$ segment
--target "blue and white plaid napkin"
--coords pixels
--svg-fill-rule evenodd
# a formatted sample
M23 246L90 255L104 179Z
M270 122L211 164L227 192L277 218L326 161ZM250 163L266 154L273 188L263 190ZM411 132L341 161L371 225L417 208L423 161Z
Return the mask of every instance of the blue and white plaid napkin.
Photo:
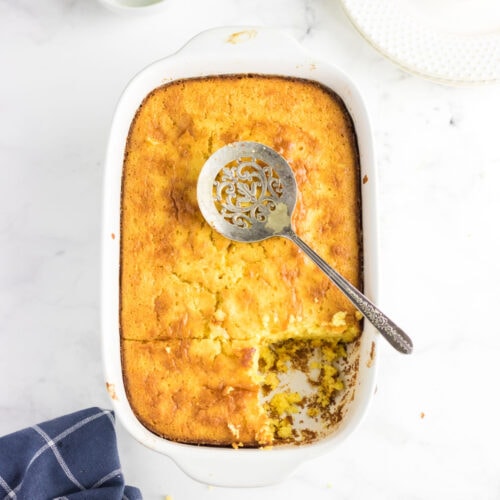
M139 500L143 497L137 488L125 486L118 456L114 423L114 414L110 411L97 408L89 408L42 423L16 432L0 438L0 499L33 500L57 499L80 500Z

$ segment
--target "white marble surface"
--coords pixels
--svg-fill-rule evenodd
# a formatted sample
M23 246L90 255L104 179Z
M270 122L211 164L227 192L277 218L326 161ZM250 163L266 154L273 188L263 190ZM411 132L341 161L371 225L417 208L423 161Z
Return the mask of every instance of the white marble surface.
M104 387L100 353L99 312L99 260L103 159L111 118L121 91L132 76L150 62L172 53L197 32L214 26L246 24L279 27L296 37L310 50L347 70L364 93L375 131L380 197L380 304L412 334L416 348L411 358L398 355L381 341L377 393L364 423L340 449L307 463L282 484L255 490L225 489L199 484L186 477L170 459L143 448L118 425L120 455L127 483L140 487L146 499L228 499L232 498L403 499L500 499L500 363L500 331L496 316L500 294L500 242L498 218L500 214L500 148L499 144L500 86L452 89L406 74L379 55L352 29L337 0L220 0L216 2L171 0L165 12L152 17L124 18L108 12L92 0L0 0L0 294L0 434L89 406L111 406Z

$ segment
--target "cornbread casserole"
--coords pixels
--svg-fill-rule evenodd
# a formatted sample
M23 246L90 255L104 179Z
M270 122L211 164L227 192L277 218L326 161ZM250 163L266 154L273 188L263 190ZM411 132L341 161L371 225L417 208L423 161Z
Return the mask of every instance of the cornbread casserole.
M351 119L338 96L315 82L283 77L246 75L213 77L177 81L153 90L143 101L130 128L125 155L122 188L120 319L123 373L129 402L140 421L153 432L174 441L203 444L243 446L262 446L307 438L306 430L300 436L292 424L293 414L303 408L312 419L333 411L336 396L344 385L335 362L345 356L345 345L360 336L359 314L343 295L292 242L278 237L255 243L235 243L214 232L203 219L196 201L196 183L202 165L213 152L231 142L249 140L264 143L282 154L293 167L298 187L298 200L292 221L297 233L353 284L360 287L360 263L359 176L357 151ZM313 397L279 387L280 375L293 368L305 371L316 389Z

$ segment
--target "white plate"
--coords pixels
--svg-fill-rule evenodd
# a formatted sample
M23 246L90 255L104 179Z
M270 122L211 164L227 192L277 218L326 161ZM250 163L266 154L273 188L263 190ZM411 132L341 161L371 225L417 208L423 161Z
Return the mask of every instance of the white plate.
M490 83L500 81L500 0L341 0L348 16L359 31L374 47L391 60L410 72L445 83L456 84L473 84Z
M148 14L153 14L158 13L166 8L170 3L166 0L99 0L101 4L109 10L116 13L125 15Z

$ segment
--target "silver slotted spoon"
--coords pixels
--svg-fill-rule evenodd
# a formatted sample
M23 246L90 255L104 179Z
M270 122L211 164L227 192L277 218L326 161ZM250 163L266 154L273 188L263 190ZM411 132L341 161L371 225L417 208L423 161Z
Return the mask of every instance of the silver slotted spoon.
M412 341L403 331L356 288L331 267L294 232L291 225L291 218L296 202L297 188L293 171L285 159L274 150L262 144L254 142L236 142L220 148L206 161L199 176L197 186L197 198L200 210L208 224L225 237L240 242L251 242L258 241L274 236L286 237L298 245L340 289L396 350L409 355L413 348Z

